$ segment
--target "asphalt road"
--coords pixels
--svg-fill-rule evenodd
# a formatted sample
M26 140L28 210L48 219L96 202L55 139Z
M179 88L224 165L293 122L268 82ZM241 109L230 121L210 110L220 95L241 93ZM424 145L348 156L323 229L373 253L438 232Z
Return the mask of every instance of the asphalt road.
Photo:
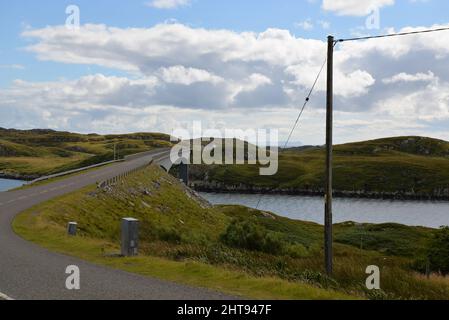
M205 289L200 289L165 281L141 276L85 262L81 260L49 251L22 239L13 232L11 224L15 216L21 212L37 204L109 178L147 163L153 158L160 158L167 154L159 150L150 155L136 159L112 165L44 185L21 190L0 193L0 299L9 298L23 300L108 300L112 299L129 300L207 300L232 299L232 297L216 292ZM70 291L65 288L66 277L65 270L68 265L76 265L80 268L81 289Z

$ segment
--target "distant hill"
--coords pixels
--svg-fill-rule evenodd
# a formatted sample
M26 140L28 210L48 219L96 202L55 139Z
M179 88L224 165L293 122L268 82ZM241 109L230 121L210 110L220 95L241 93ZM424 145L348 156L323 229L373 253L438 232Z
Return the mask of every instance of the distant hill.
M390 153L394 152L425 156L440 157L449 157L449 142L425 137L412 136L410 137L402 137L388 138L362 142L341 145L336 147L336 151L340 154L357 155L372 155Z
M395 198L422 198L449 199L449 142L425 137L396 137L338 145L334 149L334 186L337 195ZM279 172L274 176L259 176L259 171L257 167L248 165L238 166L217 166L194 168L192 172L196 187L200 190L286 193L295 194L323 194L324 184L325 152L324 147L302 147L287 149L280 153Z
M114 159L114 145L116 146L117 156L121 157L131 154L150 150L154 148L171 146L170 136L159 133L140 133L116 135L81 134L66 132L62 132L46 129L22 130L0 128L0 176L14 178L31 179L44 175L90 165Z

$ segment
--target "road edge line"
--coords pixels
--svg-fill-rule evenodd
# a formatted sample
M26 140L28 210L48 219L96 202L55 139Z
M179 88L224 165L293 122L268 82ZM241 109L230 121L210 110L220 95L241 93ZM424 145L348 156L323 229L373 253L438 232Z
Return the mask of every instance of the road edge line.
M9 301L15 300L14 299L10 297L5 294L4 295L1 291L0 293L0 300L3 300L1 299Z

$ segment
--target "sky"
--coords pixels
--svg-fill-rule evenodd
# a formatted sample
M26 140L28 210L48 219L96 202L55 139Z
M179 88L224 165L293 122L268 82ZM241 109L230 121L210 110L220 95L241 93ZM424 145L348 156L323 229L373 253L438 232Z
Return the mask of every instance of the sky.
M441 0L262 0L255 1L167 0L23 1L0 1L0 127L23 129L46 128L84 133L118 133L147 131L171 133L178 128L189 128L194 121L201 121L203 128L234 129L277 129L283 142L286 138L326 56L326 35L343 38L449 26L449 2ZM393 136L418 135L449 140L449 31L431 34L343 43L335 46L335 142L340 143ZM325 140L325 76L322 76L298 126L293 135L291 144L323 144ZM73 10L74 6L79 9L79 27Z

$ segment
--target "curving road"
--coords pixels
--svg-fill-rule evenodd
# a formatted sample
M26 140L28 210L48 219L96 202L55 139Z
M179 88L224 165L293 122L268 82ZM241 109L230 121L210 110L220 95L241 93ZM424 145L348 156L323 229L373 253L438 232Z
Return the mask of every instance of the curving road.
M58 300L62 299L93 300L127 299L146 300L206 300L231 299L233 298L217 292L182 285L166 281L145 277L113 269L88 263L81 260L49 251L22 239L13 232L11 224L15 216L21 212L37 204L112 177L143 165L154 159L158 161L167 157L168 151L155 150L154 153L124 162L112 165L44 185L34 187L27 189L0 193L0 300L8 298L24 300ZM70 291L65 288L66 275L65 270L68 265L75 265L80 268L81 280L81 290L75 291Z

